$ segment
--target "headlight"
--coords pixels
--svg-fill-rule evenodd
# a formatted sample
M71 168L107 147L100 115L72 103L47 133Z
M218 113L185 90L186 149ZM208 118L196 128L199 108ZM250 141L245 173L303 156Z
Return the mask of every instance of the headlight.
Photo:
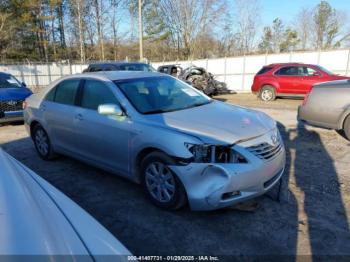
M211 157L212 149L210 145L197 145L193 144L185 143L186 148L192 153L194 158L194 162L211 162Z
M186 148L193 154L193 161L197 163L247 163L247 160L239 153L234 150L229 146L222 146L203 144L195 144L185 143Z

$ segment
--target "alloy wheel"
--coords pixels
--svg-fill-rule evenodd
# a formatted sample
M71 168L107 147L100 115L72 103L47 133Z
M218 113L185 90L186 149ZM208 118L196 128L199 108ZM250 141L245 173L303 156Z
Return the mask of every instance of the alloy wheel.
M165 203L170 202L173 198L175 194L175 181L174 177L172 173L168 167L162 163L158 162L153 162L146 168L145 172L145 176L146 186L149 192L155 200Z
M261 96L262 100L267 101L268 101L272 100L273 96L273 94L271 90L266 89L262 91Z
M46 156L49 152L49 141L47 136L44 130L40 129L36 131L35 136L35 141L37 148L39 152L42 156Z

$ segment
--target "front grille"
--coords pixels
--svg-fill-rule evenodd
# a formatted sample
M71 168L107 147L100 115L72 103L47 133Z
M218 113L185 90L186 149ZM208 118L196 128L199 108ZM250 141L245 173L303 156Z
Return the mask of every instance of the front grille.
M261 159L265 160L269 160L273 158L281 151L282 147L282 144L279 140L278 143L275 145L271 145L267 143L266 142L258 145L252 146L247 148L248 150L249 151Z
M23 110L23 101L18 101L11 100L7 101L0 101L0 112L7 112L18 111Z

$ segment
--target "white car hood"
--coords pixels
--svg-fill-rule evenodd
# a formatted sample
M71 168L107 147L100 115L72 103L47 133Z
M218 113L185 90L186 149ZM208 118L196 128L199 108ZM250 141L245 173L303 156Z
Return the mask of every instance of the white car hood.
M195 136L205 143L218 144L233 144L242 141L248 140L262 135L277 127L275 121L264 113L257 111L244 108L217 101L213 101L212 103L197 107L183 110L148 116L150 120L156 124Z
M55 255L64 255L68 256L83 255L89 256L102 255L127 255L131 253L105 229L96 221L78 206L55 188L14 159L5 153L0 149L0 255L42 255L53 256L51 260L55 260ZM117 257L121 259L124 257Z

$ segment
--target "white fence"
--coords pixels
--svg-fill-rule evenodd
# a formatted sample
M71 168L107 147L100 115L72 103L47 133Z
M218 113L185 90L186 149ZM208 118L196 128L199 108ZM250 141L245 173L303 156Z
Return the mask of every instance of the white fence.
M298 62L314 64L318 64L332 71L337 74L346 75L350 75L350 50L336 50L334 51L310 52L301 52L280 54L276 54L236 57L187 61L176 61L156 63L151 64L156 68L161 65L168 64L179 64L184 66L191 63L205 68L216 76L218 80L226 82L229 88L236 91L249 91L255 74L262 66L273 63L292 62ZM32 88L39 87L47 85L51 82L63 76L82 72L87 66L79 64L64 65L52 63L54 64L31 64L9 65L0 65L0 71L4 71L12 74Z

